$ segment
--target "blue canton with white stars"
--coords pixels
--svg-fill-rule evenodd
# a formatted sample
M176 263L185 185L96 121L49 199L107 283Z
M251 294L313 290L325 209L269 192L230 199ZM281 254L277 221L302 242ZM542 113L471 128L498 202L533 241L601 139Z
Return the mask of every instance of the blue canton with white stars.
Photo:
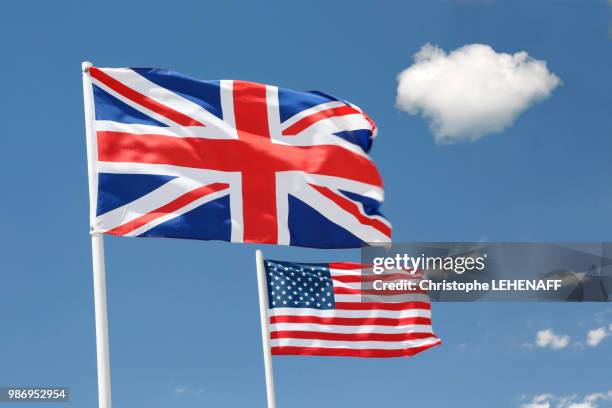
M327 264L303 264L266 260L265 264L267 283L269 307L274 308L286 307L299 308L311 308L323 310L335 309L333 285L330 271Z

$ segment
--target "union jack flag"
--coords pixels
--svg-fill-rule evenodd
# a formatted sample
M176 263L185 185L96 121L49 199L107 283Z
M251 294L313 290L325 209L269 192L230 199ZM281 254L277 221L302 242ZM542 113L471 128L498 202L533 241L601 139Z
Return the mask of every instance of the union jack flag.
M203 81L163 69L109 68L90 67L88 75L91 80L90 96L93 101L92 136L89 145L94 174L91 201L91 232L124 236L163 237L290 245L325 248L359 247L365 242L386 242L390 240L391 226L378 210L383 198L382 180L375 166L367 154L376 131L375 123L358 106L319 92L298 92L273 86L237 80Z

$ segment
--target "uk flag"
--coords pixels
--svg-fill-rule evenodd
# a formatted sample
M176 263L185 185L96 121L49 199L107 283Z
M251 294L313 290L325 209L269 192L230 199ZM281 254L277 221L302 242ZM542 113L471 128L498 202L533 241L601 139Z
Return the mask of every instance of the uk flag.
M91 197L91 232L134 237L164 237L289 245L324 248L344 248L359 247L365 242L388 242L391 236L391 226L378 210L383 198L382 179L367 153L377 129L368 115L355 105L319 92L298 92L273 86L237 80L203 81L163 69L109 68L91 67L87 73L91 86L87 91L93 102L89 146L92 176Z

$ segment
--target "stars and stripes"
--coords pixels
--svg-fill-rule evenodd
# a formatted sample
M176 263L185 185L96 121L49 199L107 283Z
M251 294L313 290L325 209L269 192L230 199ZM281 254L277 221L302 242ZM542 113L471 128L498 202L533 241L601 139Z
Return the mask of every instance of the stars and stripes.
M418 276L402 272L385 275L367 274L361 264L351 263L333 263L325 264L295 263L267 260L264 262L266 274L268 297L271 351L275 355L305 355L371 357L395 357L410 356L440 344L440 340L432 331L430 303L427 294L419 291L405 292L374 291L371 284L375 278L389 282L404 279L418 279Z
M357 106L319 92L298 92L257 83L236 80L202 81L167 70L93 67L88 71L92 82L91 94L95 105L94 138L90 141L96 169L92 200L91 232L125 236L182 238L265 243L327 248L358 247L365 242L386 242L390 240L391 226L378 210L383 198L382 179L367 154L376 131L375 123Z

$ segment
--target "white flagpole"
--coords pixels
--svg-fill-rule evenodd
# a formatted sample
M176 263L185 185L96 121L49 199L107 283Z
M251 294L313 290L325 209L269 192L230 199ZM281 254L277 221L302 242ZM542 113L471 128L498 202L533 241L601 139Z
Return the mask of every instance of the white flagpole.
M269 323L268 302L268 296L263 255L261 250L256 250L256 259L258 283L258 288L260 312L261 328L264 361L266 385L268 408L276 408L274 381L270 343Z
M108 326L108 320L106 296L105 268L104 257L104 243L102 234L92 234L93 275L94 285L95 319L97 358L98 390L99 408L111 408L111 396L110 373Z
M111 408L110 366L109 357L108 322L106 288L103 235L99 233L91 233L94 293L97 362L99 408ZM96 161L95 141L93 131L94 114L91 79L89 73L89 69L93 65L87 61L82 63L86 135L87 141L88 173L90 200L90 219L95 216L95 200L97 188L95 165Z

